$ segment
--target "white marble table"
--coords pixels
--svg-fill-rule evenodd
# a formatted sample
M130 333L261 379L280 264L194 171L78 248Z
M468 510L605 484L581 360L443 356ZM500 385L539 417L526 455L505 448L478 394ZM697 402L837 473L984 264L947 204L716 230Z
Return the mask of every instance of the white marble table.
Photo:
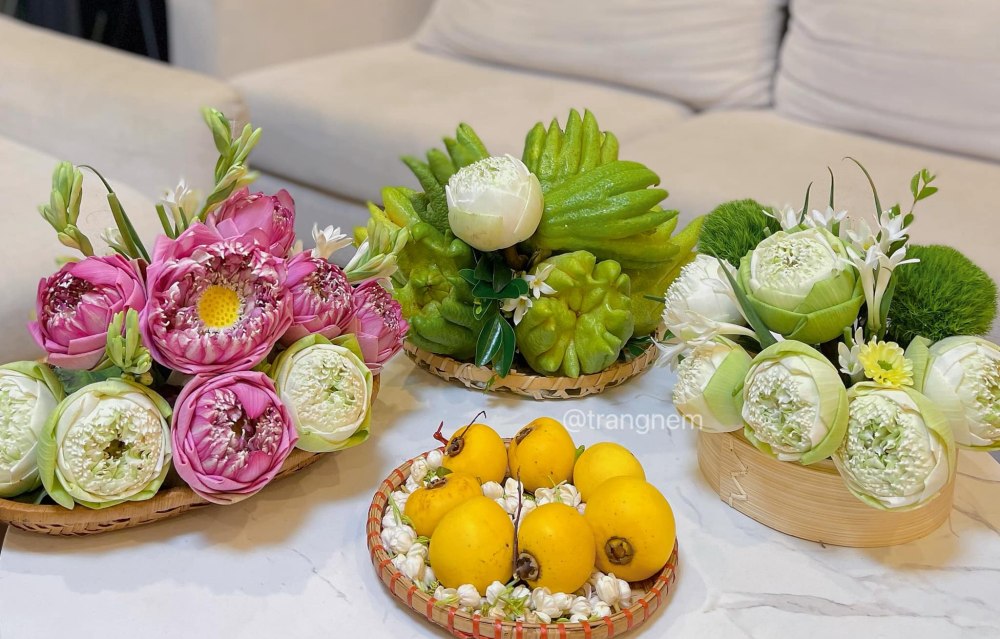
M204 637L255 639L361 636L372 639L442 638L447 636L395 603L372 571L364 538L365 515L375 486L401 459L435 446L430 436L443 418L451 431L485 407L489 423L508 436L530 419L545 414L561 419L570 409L591 414L590 424L574 436L580 444L616 439L637 452L650 478L670 499L677 517L681 553L679 578L666 610L632 636L703 639L774 638L843 639L847 637L893 639L1000 638L1000 466L987 455L963 455L951 522L921 542L884 550L860 550L826 547L781 535L731 510L713 494L697 470L693 432L684 429L626 430L618 415L630 415L636 427L654 420L677 427L669 396L672 374L661 368L601 396L572 402L540 403L468 391L440 382L400 357L385 371L371 441L361 447L323 460L305 473L276 484L255 498L235 506L209 509L141 529L81 539L56 539L10 530L0 553L0 638L31 639L66 636L109 639Z

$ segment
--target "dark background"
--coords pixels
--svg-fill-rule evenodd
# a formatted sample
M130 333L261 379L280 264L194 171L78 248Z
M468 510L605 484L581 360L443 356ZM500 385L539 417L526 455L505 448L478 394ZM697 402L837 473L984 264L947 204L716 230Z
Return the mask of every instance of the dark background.
M11 15L30 23L163 61L168 61L167 32L165 0L0 0L0 12Z

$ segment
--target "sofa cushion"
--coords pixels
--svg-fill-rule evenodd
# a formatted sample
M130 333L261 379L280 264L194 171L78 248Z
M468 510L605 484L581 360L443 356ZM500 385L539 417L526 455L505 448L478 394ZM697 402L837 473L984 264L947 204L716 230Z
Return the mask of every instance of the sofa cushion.
M604 0L437 0L417 39L428 48L496 63L609 82L657 93L700 109L719 107L751 107L771 104L772 79L785 18L785 0L631 0L627 2L608 2Z
M599 85L510 70L423 52L406 42L320 57L240 75L233 80L249 105L255 123L266 131L252 158L257 166L279 176L291 177L304 184L355 200L379 200L380 189L387 185L417 185L398 157L407 154L421 155L432 146L441 146L441 137L453 136L458 123L465 121L474 127L492 153L521 153L525 136L535 122L558 116L563 121L571 107L592 109L602 126L616 132L627 156L629 142L688 113L686 108L672 102Z
M121 179L153 197L174 186L182 175L199 188L211 188L217 153L199 112L203 106L214 106L239 121L247 117L237 92L220 81L82 40L64 36L0 16L0 134L62 159L92 165L108 175Z
M783 113L813 122L1000 161L1000 4L995 0L967 0L954 6L934 0L916 0L904 3L893 0L875 0L831 2L827 0L792 0L789 33L783 46L776 90L776 108Z
M811 204L816 208L826 208L829 180L827 165L836 172L836 207L870 219L875 212L870 187L858 167L843 158L849 155L861 161L874 177L884 207L896 202L910 206L909 179L919 168L927 168L938 175L939 193L918 204L911 233L914 243L956 246L1000 282L1000 253L996 199L990 188L1000 182L1000 164L979 161L817 127L788 119L771 112L722 112L697 116L631 145L629 154L657 171L670 195L663 205L681 210L683 223L727 200L752 197L766 204L802 206L806 186L813 181ZM1000 322L994 328L994 338L1000 337Z
M0 223L5 230L6 241L4 247L3 262L6 267L0 285L0 362L37 358L43 354L30 336L26 326L34 314L36 293L40 279L50 275L57 269L56 258L80 254L59 244L54 230L37 213L38 205L48 200L51 187L51 174L57 163L56 158L0 137L0 184L4 185L4 204L0 212ZM113 223L104 188L96 176L85 171L80 226L90 239L98 253L104 253L100 233ZM113 186L146 246L151 250L153 238L160 228L152 204L133 190L113 181Z

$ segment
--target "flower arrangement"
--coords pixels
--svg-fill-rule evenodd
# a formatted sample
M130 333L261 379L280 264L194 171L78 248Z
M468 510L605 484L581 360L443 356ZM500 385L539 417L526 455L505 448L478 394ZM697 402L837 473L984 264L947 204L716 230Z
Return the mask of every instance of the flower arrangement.
M705 432L738 432L763 453L784 462L808 465L831 458L849 491L866 504L884 510L911 510L929 503L947 487L956 470L956 447L984 450L1000 450L1000 348L979 336L988 332L996 316L997 286L984 271L952 247L911 245L908 232L916 203L936 193L933 174L923 169L909 183L914 202L906 212L898 205L883 210L872 178L861 164L876 201L874 221L853 218L835 208L833 171L826 210L809 209L809 189L803 208L775 211L749 199L724 203L705 218L699 242L700 253L667 290L663 342L672 362L680 357L673 397L677 410Z
M621 359L643 352L656 328L663 305L659 299L691 253L697 237L697 223L673 237L678 213L659 207L668 192L655 187L660 177L640 163L620 160L617 137L601 130L593 113L571 110L564 128L555 119L547 128L540 122L528 133L521 158L491 155L471 127L461 124L454 138L444 138L446 151L431 149L424 161L410 156L403 159L423 188L421 192L394 186L383 190L384 209L369 204L371 219L356 235L364 240L361 251L370 260L393 257L399 262L392 291L412 329L406 339L424 351L490 367L503 378L517 362L540 375L574 377L603 371Z
M109 184L101 178L116 225L103 235L109 252L97 256L93 242L77 227L84 168L62 162L55 168L50 202L39 208L63 245L81 252L38 284L37 317L28 325L32 336L47 355L47 363L17 362L0 368L0 496L38 502L47 497L66 508L100 508L149 499L160 489L172 469L201 498L219 504L235 503L258 492L274 478L295 447L314 453L344 450L368 439L374 374L400 349L408 326L386 286L396 264L391 255L372 260L359 253L344 270L329 260L331 254L351 243L338 229L312 230L316 247L305 251L294 235L295 203L285 190L271 196L248 189L255 176L245 163L261 132L248 125L238 134L222 113L208 108L203 112L220 154L212 192L204 199L182 184L155 207L163 229L149 252Z

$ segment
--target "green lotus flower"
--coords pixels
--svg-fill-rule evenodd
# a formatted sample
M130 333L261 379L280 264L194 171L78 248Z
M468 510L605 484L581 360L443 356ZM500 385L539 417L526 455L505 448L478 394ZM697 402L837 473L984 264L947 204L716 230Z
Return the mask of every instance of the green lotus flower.
M739 283L754 308L768 328L790 339L809 344L817 344L836 339L856 318L865 299L861 281L855 267L848 262L848 253L842 241L823 228L809 228L790 232L779 231L766 238L750 253L742 259L739 271Z
M598 262L594 255L584 250L552 257L536 266L534 273L547 268L545 283L556 291L535 300L515 328L516 341L520 351L531 368L542 375L560 375L572 377L602 371L616 361L624 345L633 334L634 320L631 310L630 282L617 262L610 260Z
M63 398L62 386L49 367L35 362L14 362L0 367L0 497L13 497L38 488L41 484L37 467L36 454L38 437L57 405Z
M765 349L754 360L744 383L742 415L746 425L744 432L747 439L762 451L782 461L794 461L807 465L829 457L841 442L847 427L847 392L836 368L818 351L800 342L788 340L777 343Z
M332 341L320 335L311 335L298 340L276 359L272 368L272 377L279 395L289 412L299 437L295 447L312 452L328 452L350 448L366 441L370 435L371 403L374 376L364 364L362 352L354 335L342 336Z
M677 380L674 386L672 398L676 409L697 427L706 432L714 433L735 431L744 427L740 406L741 396L739 391L750 368L752 359L741 346L727 339L720 337L699 346L680 362L677 369Z
M162 484L169 470L171 457L170 406L158 395L146 387L129 381L114 379L88 385L64 399L57 407L38 438L38 469L43 486L50 497L65 508L72 509L75 502L90 508L105 508L129 501L141 501L151 498Z
M911 388L887 388L868 383L861 383L851 388L848 394L850 415L846 437L833 456L833 460L850 491L862 501L876 508L887 510L910 510L924 505L941 493L953 476L956 466L956 446L947 420L931 400Z
M905 353L914 363L915 388L936 404L948 420L956 443L960 446L978 450L1000 450L1000 347L984 339L970 336L954 336L939 341L928 347L929 342L923 338L916 338Z

